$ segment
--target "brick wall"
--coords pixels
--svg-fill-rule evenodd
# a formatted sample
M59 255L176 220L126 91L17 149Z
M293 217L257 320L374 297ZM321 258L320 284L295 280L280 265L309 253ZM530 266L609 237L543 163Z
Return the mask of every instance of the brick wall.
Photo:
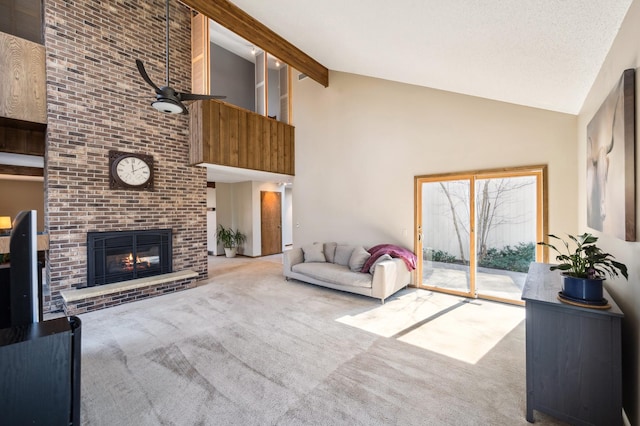
M193 269L203 279L207 272L206 229L206 170L188 166L188 116L163 114L150 107L154 90L142 80L136 68L135 59L142 59L152 80L163 87L165 78L165 0L44 0L48 119L45 176L45 226L50 238L46 272L51 292L44 311L60 309L59 291L86 285L86 234L90 231L109 231L135 229L173 228L174 270ZM110 149L154 155L155 192L109 190L108 153ZM171 86L180 91L190 91L190 10L175 0L171 0L170 63Z

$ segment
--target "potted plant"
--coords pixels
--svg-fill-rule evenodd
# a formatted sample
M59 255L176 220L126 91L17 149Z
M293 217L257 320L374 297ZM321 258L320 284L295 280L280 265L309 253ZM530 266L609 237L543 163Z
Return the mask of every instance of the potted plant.
M612 278L620 274L628 280L627 266L614 260L614 256L604 252L595 244L599 238L589 233L585 233L577 236L567 235L575 243L576 247L572 252L568 242L552 234L549 237L562 241L566 249L566 254L559 250L550 243L541 242L537 243L550 248L558 253L556 260L560 262L549 269L563 271L563 285L562 296L568 299L576 299L580 301L599 303L603 302L603 294L602 289L604 280L607 275Z
M222 243L225 250L225 255L230 258L236 256L237 251L237 247L242 244L246 241L246 235L238 230L234 230L231 228L226 228L220 224L217 229L216 235L218 244Z

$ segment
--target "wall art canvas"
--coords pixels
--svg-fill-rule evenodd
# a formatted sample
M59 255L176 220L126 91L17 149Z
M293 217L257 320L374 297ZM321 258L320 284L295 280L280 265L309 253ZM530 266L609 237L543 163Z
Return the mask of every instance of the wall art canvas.
M635 211L635 69L624 70L619 83L607 97L590 122L587 127L587 225L591 228L627 241L636 241Z

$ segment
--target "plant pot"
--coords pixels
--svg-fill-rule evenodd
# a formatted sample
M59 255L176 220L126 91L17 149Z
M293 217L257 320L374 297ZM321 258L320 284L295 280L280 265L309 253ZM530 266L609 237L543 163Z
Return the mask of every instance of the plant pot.
M227 258L231 258L235 257L237 252L237 248L236 247L230 248L226 248L225 246L224 251L225 249L225 255Z
M578 278L566 275L563 274L563 295L569 298L578 299L593 302L599 302L603 300L603 283L604 279L594 279Z

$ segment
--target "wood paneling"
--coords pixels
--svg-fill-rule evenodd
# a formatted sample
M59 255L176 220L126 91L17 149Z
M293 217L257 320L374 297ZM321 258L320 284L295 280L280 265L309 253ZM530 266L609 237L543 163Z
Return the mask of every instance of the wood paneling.
M32 130L0 126L0 152L40 156L44 156L45 150L45 130Z
M227 0L181 0L184 4L205 15L259 47L300 71L327 88L329 84L328 69L267 27Z
M190 132L190 161L192 165L207 163L290 175L294 175L294 127L287 124L217 100L194 101L189 107L191 131Z
M192 19L191 45L192 51L192 93L203 94L210 94L210 52L209 45L210 41L208 19L203 14L196 14Z
M244 168L248 168L248 142L249 144L248 135L248 111L239 110L238 125L238 163L237 167Z
M0 164L0 174L12 175L29 176L33 176L44 177L43 168L34 167L30 167L9 165L4 165Z
M197 142L209 137L207 136L209 133L209 123L204 120L204 116L209 116L208 111L210 104L200 105L199 109L188 106L190 114L190 143L189 160L190 164L197 164L202 162L205 155L203 151L203 144Z
M0 116L14 119L40 123L47 123L46 106L45 49L42 45L0 32L0 85L2 92L0 99Z

